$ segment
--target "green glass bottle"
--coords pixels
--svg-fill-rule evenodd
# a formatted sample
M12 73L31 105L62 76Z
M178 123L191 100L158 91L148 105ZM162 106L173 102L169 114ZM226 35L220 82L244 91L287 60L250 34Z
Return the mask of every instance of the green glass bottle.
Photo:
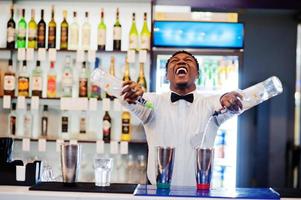
M98 50L103 50L103 51L105 50L106 42L106 24L104 22L104 11L105 10L101 9L101 20L98 26L98 35L97 39L98 45Z
M25 9L22 9L22 14L20 19L18 23L18 27L17 44L17 48L26 48L26 34L27 24L25 20Z
M37 22L36 24L34 17L35 19L35 11L33 8L31 11L31 19L28 24L28 48L36 48L37 46Z
M54 19L54 6L52 6L51 16L51 20L48 25L48 48L56 48L56 23Z
M150 40L151 34L148 28L147 23L147 14L145 11L144 16L144 21L140 36L140 49L149 51L150 49Z
M65 50L69 49L68 48L68 30L69 26L67 20L66 21L67 16L67 12L65 9L63 12L63 17L64 17L62 22L61 25L61 30L60 45L60 49Z
M132 16L132 23L129 35L129 49L132 50L138 50L138 33L135 20L135 13L133 13Z

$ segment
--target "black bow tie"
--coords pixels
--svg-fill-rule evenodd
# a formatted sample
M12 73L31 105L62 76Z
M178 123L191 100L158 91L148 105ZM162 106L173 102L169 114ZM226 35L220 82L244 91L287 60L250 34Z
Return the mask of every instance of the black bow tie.
M186 100L188 102L192 103L194 99L194 97L193 93L188 94L183 96L181 96L177 94L172 92L171 95L171 101L172 103L177 101L181 99Z

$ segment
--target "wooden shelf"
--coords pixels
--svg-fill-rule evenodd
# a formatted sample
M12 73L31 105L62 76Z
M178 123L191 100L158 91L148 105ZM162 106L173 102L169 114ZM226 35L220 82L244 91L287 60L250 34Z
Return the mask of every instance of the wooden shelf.
M104 53L111 54L109 53L120 54L125 54L128 52L126 51L107 50L105 51L98 50L96 50L96 53ZM57 49L57 52L65 52L75 53L78 51L76 50L63 50ZM10 51L17 52L18 49L1 48L0 48L0 51ZM36 52L39 49L35 49ZM83 51L87 52L89 51L85 50ZM47 47L46 50L48 51Z

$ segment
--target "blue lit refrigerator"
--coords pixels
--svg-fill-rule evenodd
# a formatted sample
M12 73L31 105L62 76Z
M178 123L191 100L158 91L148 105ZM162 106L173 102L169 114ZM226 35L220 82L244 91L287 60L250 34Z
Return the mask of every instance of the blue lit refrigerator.
M192 53L197 59L200 66L198 79L196 80L197 90L205 95L220 94L230 91L235 90L239 88L239 72L241 68L241 64L243 49L243 24L239 23L225 23L203 22L183 22L155 21L153 24L153 45L151 77L151 90L159 93L169 91L169 84L166 78L166 62L174 52L181 50L186 50ZM215 142L215 159L212 186L215 188L221 187L228 188L234 188L236 185L236 167L237 145L237 119L236 117L229 120L220 127Z

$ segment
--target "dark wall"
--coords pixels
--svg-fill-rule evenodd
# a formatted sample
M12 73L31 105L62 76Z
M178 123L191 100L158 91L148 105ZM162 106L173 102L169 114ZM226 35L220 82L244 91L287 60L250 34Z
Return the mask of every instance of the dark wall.
M245 46L243 60L243 64L240 76L240 87L245 88L257 82L259 82L273 75L278 76L284 85L284 93L244 113L239 117L238 156L237 169L238 173L237 182L237 186L241 187L260 186L272 186L281 187L285 186L285 152L286 142L293 137L295 77L296 77L296 53L297 31L297 23L295 11L268 10L246 10L240 11L239 20L245 23Z

